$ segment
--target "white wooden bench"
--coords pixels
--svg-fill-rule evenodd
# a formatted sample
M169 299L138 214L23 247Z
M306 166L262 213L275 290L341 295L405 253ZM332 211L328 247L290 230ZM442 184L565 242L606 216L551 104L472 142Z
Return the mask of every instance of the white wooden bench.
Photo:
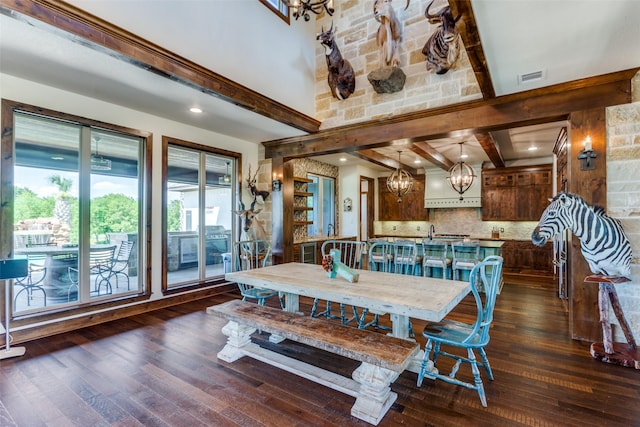
M410 361L419 351L419 345L415 342L381 334L373 331L359 329L251 303L235 300L207 308L207 312L230 321L221 330L228 338L226 346L216 355L221 360L232 362L244 356L248 356L295 374L356 398L355 403L351 410L351 415L375 425L381 420L397 397L397 394L391 391L390 385L407 367ZM349 378L261 347L252 341L250 335L257 329L362 362Z

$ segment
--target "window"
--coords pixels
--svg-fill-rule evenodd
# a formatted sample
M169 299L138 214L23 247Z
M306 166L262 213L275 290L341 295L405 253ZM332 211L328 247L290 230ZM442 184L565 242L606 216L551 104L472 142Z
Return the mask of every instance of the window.
M290 22L289 17L289 10L287 5L284 0L260 0L262 3L275 13L286 22L288 23Z
M3 219L3 224L12 223L14 257L29 259L29 273L27 277L14 281L12 298L14 313L27 314L94 304L143 294L147 286L143 275L137 274L144 262L140 254L145 241L139 235L145 221L144 170L146 151L146 134L65 114L17 104L3 100L3 116L13 119L13 151L15 163L10 171L3 171L3 182L8 175L13 183L13 217L11 223ZM126 259L115 260L121 249L127 249Z
M183 290L187 287L201 286L216 281L223 281L225 270L225 254L231 253L233 232L237 219L233 209L235 203L237 182L236 173L236 164L240 154L227 152L209 147L164 137L163 142L163 161L166 166L166 174L164 178L165 217L164 221L164 256L166 260L163 270L164 281L163 291Z
M308 174L308 178L313 181L307 185L307 191L314 194L310 199L312 204L313 210L308 212L308 220L314 222L308 226L307 232L309 236L324 235L330 233L335 234L335 220L336 216L335 199L335 179L327 177L312 174Z

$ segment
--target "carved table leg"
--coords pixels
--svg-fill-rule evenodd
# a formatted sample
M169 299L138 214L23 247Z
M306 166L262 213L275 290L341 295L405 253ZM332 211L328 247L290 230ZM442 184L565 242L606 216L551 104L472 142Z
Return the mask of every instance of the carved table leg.
M222 333L228 337L226 346L217 354L218 358L227 362L232 362L244 356L242 349L248 346L256 344L251 342L251 334L257 330L255 328L243 325L233 321L229 321L222 329Z
M397 394L391 391L390 385L400 374L397 372L363 362L352 374L352 378L361 385L354 405L351 410L351 415L375 425L382 419L397 397Z

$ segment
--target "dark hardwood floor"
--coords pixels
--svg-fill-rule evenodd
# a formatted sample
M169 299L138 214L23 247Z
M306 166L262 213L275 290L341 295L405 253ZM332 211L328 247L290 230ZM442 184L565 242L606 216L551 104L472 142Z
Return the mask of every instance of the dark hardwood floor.
M224 322L205 313L206 307L237 296L228 295L165 309L27 343L27 353L24 357L2 360L0 370L0 425L5 426L299 426L363 426L369 424L348 415L355 399L247 357L230 364L215 359L225 340L220 330ZM640 426L640 371L602 363L591 358L588 343L572 341L568 332L567 317L564 304L556 298L554 286L542 284L507 283L498 299L488 352L495 378L493 382L484 378L488 407L482 408L476 392L445 383L426 380L421 388L416 388L416 374L404 372L392 386L398 398L379 426L507 426L516 425L539 426ZM353 361L288 342L283 351L347 374L356 366ZM469 321L473 308L470 300L464 300L450 316ZM311 301L302 298L301 307L308 313ZM421 331L424 324L414 320L414 330ZM259 336L259 340L267 345L266 336ZM424 346L424 339L420 334L417 339Z

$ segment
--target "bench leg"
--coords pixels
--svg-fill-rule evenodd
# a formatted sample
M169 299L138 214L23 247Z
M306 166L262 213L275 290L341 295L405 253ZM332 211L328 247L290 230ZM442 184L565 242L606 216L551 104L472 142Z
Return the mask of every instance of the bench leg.
M361 385L354 405L351 410L351 415L375 425L377 425L397 398L397 394L391 391L390 384L398 378L400 373L363 362L352 374L353 379Z
M233 321L229 321L222 329L222 333L228 337L226 346L217 354L218 358L227 362L233 362L244 356L243 349L244 348L255 344L251 342L251 334L257 330L255 328L243 325Z

